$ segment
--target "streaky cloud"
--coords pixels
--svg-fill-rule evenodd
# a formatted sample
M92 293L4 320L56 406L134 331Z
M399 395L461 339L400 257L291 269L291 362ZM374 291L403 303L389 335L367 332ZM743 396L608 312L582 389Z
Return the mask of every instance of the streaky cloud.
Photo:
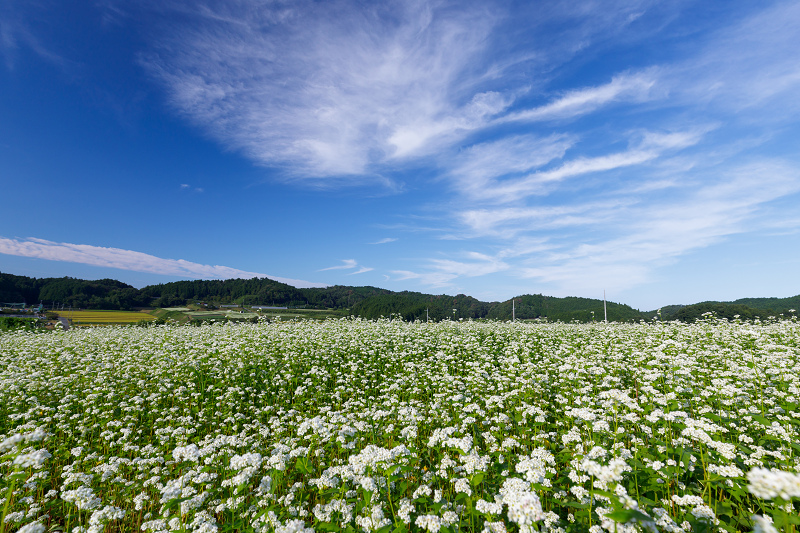
M167 259L140 252L116 248L71 243L55 242L39 238L15 239L0 237L0 253L10 255L56 261L68 262L140 272L200 279L267 278L298 287L325 287L325 284L268 275L261 273L245 271L226 266L201 264L179 259Z
M642 102L649 99L651 90L657 82L657 78L652 73L645 72L634 74L626 74L615 76L609 83L600 86L568 91L555 100L540 107L513 112L495 120L496 123L515 122L528 122L548 120L569 119L589 113L604 105L617 101L626 100L633 102Z
M346 259L342 260L342 264L324 268L319 270L320 271L336 270L345 269L350 269L355 268L359 265L355 259Z
M374 270L374 268L361 266L357 271L346 274L349 275L355 275L365 273Z

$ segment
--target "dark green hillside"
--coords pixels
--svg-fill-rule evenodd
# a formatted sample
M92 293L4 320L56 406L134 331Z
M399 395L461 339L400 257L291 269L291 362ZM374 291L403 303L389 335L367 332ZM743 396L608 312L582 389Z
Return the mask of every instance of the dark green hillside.
M742 320L752 320L764 313L741 304L736 304L713 302L704 302L702 303L681 307L671 318L672 319L689 323L694 322L698 319L703 318L704 313L713 313L713 317L731 320L739 319Z
M729 303L745 305L752 308L764 311L770 311L772 316L781 313L785 313L791 309L800 310L800 295L784 298L742 298Z
M660 308L661 314L661 320L673 320L675 314L682 308L686 305L667 305ZM659 310L656 310L646 313L650 316L657 316Z
M335 286L323 288L298 288L266 278L255 278L251 279L203 280L180 281L149 286L141 289L142 293L152 300L154 306L163 307L182 305L195 301L248 305L276 305L292 307L305 307L326 309L333 308L348 308L370 296L391 293L389 291L372 287Z
M504 302L484 302L465 295L435 295L409 291L395 292L370 286L333 286L322 288L298 288L266 278L180 281L153 285L138 289L113 279L84 280L67 277L39 279L0 273L0 302L53 305L87 309L130 309L136 307L179 307L198 302L217 304L263 305L310 309L330 309L370 319L394 316L406 320L483 319L510 320L513 316L511 299ZM800 309L800 295L788 298L757 298L741 299L734 302L703 302L689 306L673 305L661 307L661 319L692 322L707 312L714 312L718 317L733 319L735 315L744 320L790 314L788 309ZM539 294L515 297L516 318L521 320L544 318L550 321L602 321L603 317L603 300L577 297L560 298ZM658 311L642 312L621 303L607 302L608 321L627 321L652 320Z
M222 303L241 303L251 305L261 304L268 305L301 305L305 303L305 299L300 290L292 286L266 278L215 280L200 280L180 281L148 286L140 290L151 301L153 306L160 307L168 307L184 305L196 301Z
M69 277L59 278L32 278L0 273L0 302L11 303L26 303L31 306L40 303L52 304L56 302L60 305L78 308L127 309L134 307L148 305L149 300L143 297L138 289L116 280L108 279L86 281Z
M20 303L27 302L29 303L38 302L39 286L39 279L0 273L0 302L7 303Z
M492 304L486 303L462 294L456 296L442 295L433 295L406 291L395 293L388 292L384 294L372 296L353 306L351 310L353 314L367 318L389 317L393 315L399 315L405 320L425 320L426 316L433 320L441 320L449 318L485 318Z
M538 294L534 295L525 295L515 298L516 319L525 319L546 318L551 321L568 321L577 320L583 322L594 321L602 321L604 317L603 300L574 297L559 298ZM608 321L627 321L653 318L652 316L634 309L629 306L612 302L606 302ZM494 304L487 317L493 319L510 320L512 316L512 302L510 301Z
M737 314L740 320L750 320L757 318L766 319L771 316L778 316L782 314L785 316L798 315L797 311L800 310L800 295L792 297L782 298L744 298L729 302L707 301L689 305L674 305L662 307L662 320L678 320L686 322L692 322L707 312L712 312L719 318L726 318L732 321ZM794 309L794 314L790 311Z
M370 286L363 286L359 287L338 285L324 288L313 288L299 289L302 293L311 307L318 308L349 309L361 302L371 297L394 294L391 291Z

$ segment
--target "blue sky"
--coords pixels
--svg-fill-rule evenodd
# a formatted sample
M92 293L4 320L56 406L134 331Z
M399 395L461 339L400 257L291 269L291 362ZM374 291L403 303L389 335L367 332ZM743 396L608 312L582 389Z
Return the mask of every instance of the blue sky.
M3 213L0 229L0 271L38 277L115 278L137 286L180 279L267 276L301 286L328 284L364 285L501 300L525 293L603 297L649 311L666 304L800 294L800 43L800 2L690 1L519 2L163 1L91 1L7 0L0 5L0 179Z

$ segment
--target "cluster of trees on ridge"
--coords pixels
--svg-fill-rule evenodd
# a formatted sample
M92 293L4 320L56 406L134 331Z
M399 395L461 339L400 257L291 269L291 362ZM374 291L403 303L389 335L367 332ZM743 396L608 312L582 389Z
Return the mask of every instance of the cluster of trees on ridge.
M407 320L460 318L509 320L513 317L511 299L504 302L484 302L465 295L434 295L408 291L398 292L372 287L333 286L324 288L298 288L266 278L180 281L148 286L140 289L113 279L85 280L70 278L33 278L0 273L0 302L36 305L42 301L47 308L54 303L75 308L96 309L130 309L138 307L176 307L198 302L221 304L269 305L299 308L348 310L348 314L369 318L397 316ZM721 318L744 320L791 314L789 309L800 309L800 295L789 298L754 298L729 302L707 302L686 306L673 305L661 308L661 319L692 322L708 311ZM538 294L515 297L516 319L546 318L552 321L601 321L603 317L603 300L574 297L558 298ZM623 304L607 302L608 319L612 321L653 320L657 311L642 312Z

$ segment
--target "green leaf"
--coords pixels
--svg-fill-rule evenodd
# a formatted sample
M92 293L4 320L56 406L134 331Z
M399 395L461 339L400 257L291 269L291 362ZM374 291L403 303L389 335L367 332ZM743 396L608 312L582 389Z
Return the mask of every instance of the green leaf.
M481 483L484 478L485 474L483 473L476 473L471 477L470 481L471 487L475 487Z
M589 503L585 504L577 502L568 502L564 503L564 506L569 507L580 509L585 509L589 508Z
M297 470L303 474L308 475L313 472L313 466L307 457L298 457L295 465Z
M392 532L393 533L406 533L408 530L408 526L405 524L401 522Z
M619 523L627 523L632 521L653 522L652 518L637 510L631 509L624 509L605 514L605 517Z

